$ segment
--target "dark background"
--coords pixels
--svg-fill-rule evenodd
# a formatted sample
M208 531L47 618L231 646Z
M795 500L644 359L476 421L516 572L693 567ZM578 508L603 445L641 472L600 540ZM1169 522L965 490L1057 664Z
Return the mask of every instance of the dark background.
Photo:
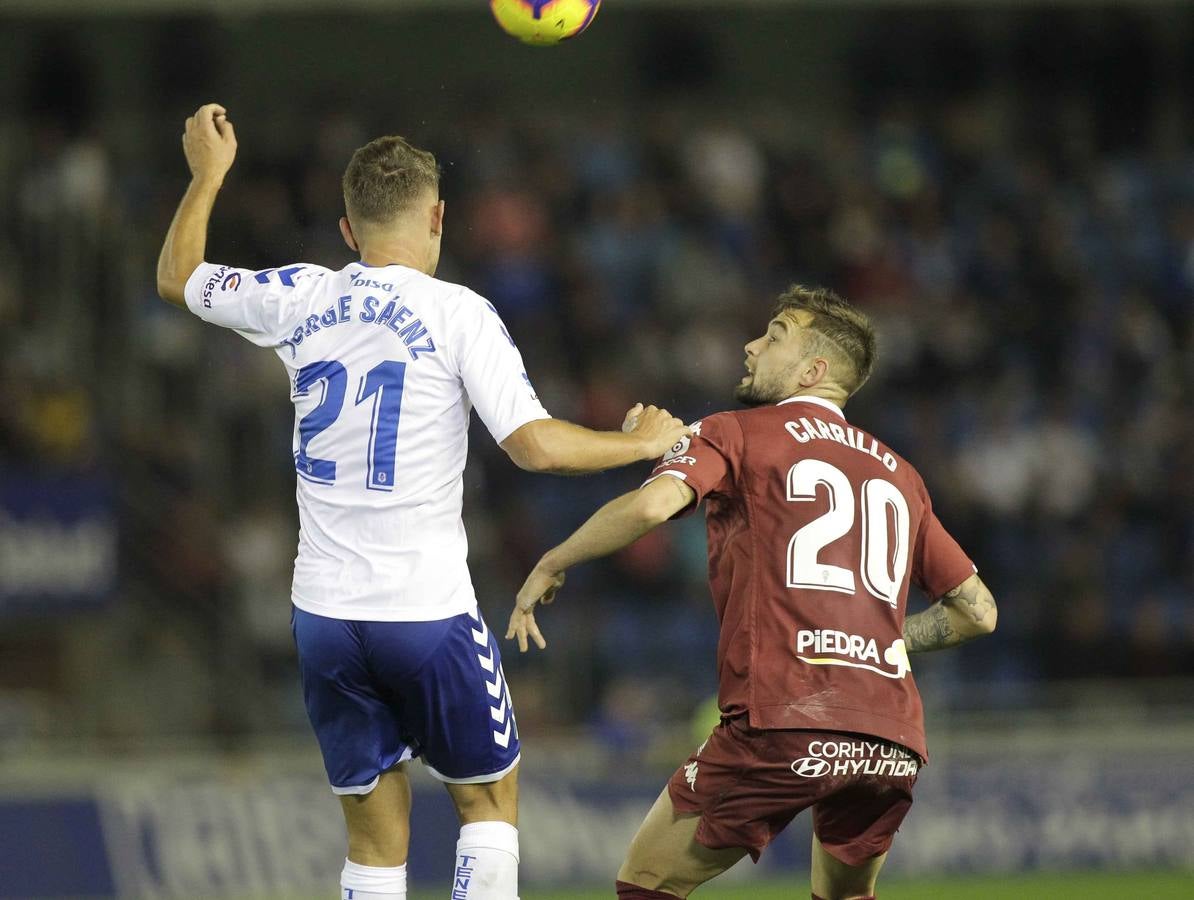
M471 285L501 310L549 412L596 427L614 428L633 401L658 402L688 420L731 406L745 342L762 330L772 298L790 282L829 285L872 314L882 338L877 373L847 412L920 468L941 518L971 554L1000 604L999 632L958 652L914 660L932 720L975 709L1017 718L1044 709L1188 703L1194 666L1194 409L1194 157L1194 10L1181 6L1026 8L720 7L627 9L609 1L585 36L559 49L526 49L499 33L482 5L219 16L204 14L0 16L0 741L17 751L48 741L112 748L186 736L228 742L281 733L308 742L288 626L288 585L296 538L287 382L274 356L163 304L154 294L155 255L187 178L179 141L183 120L203 101L227 105L241 148L214 215L208 259L256 269L301 260L338 268L352 259L337 232L340 175L352 150L377 134L400 133L439 157L448 217L441 277ZM666 757L714 686L715 622L707 594L703 526L698 516L656 532L611 560L576 570L560 602L541 616L549 651L505 661L525 735L586 735L610 760ZM474 582L491 624L503 625L514 591L537 556L643 471L572 480L519 473L481 429L474 432L465 506Z

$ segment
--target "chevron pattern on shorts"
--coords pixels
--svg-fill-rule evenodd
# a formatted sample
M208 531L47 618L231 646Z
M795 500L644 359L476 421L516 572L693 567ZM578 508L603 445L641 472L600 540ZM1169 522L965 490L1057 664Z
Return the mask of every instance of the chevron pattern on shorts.
M494 724L492 733L495 743L504 748L508 748L512 733L516 738L517 734L512 707L503 669L497 659L496 647L493 642L488 628L477 611L473 610L470 615L477 624L471 631L475 645L478 663L484 671L486 688L490 698L490 714Z

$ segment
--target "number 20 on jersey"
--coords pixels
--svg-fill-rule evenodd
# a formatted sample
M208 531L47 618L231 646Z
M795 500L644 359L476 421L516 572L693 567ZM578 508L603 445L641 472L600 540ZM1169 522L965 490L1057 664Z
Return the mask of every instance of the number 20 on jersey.
M823 548L849 533L855 524L857 509L861 508L862 521L859 572L866 591L895 608L908 569L910 517L906 499L891 482L876 477L863 482L857 504L853 485L844 472L823 460L805 459L792 466L787 475L787 500L801 503L816 501L818 487L824 487L828 494L828 510L799 529L789 541L787 557L787 585L791 587L854 594L856 590L856 573L849 568L818 562L818 556Z

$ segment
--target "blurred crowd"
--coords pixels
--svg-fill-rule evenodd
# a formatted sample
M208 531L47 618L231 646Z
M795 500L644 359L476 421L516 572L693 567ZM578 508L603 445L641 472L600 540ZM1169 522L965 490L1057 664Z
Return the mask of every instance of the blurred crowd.
M612 429L634 401L660 403L688 421L732 406L746 341L761 332L774 296L791 282L830 286L871 314L881 334L877 373L846 411L922 471L940 517L970 553L1001 604L999 633L949 657L923 661L932 705L1030 703L1054 680L1194 676L1194 155L1184 109L1160 96L1123 136L1094 88L1030 96L998 79L946 96L905 86L810 126L785 116L782 96L714 103L674 85L577 114L503 106L501 96L480 96L440 122L400 128L440 159L448 215L440 277L466 284L493 301L519 344L540 397L553 415ZM172 120L126 123L147 133L140 158L118 158L75 86L2 125L25 151L9 154L0 235L0 458L6 479L39 479L70 472L110 484L118 538L118 585L98 610L11 619L0 631L0 735L78 733L116 739L186 733L240 735L302 726L303 716L290 644L288 580L297 535L290 459L293 418L283 368L271 354L160 303L152 277L158 245L184 183ZM525 659L504 651L523 728L588 728L614 750L638 751L667 723L683 722L715 688L716 624L708 598L703 523L698 515L659 530L607 562L579 568L542 620L549 650ZM353 259L337 233L340 176L352 149L396 124L353 102L324 108L285 150L254 145L250 126L214 217L208 259L256 269L302 260L337 268ZM515 590L537 556L613 495L638 483L643 469L575 480L522 474L475 428L464 499L474 582L491 625L502 626ZM40 680L25 671L33 659L45 663Z

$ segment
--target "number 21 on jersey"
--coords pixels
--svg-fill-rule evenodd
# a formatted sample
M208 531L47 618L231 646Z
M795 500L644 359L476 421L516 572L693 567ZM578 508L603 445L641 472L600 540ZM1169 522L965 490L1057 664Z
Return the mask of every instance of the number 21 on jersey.
M366 487L372 490L393 491L397 441L406 363L386 360L373 367L360 381L355 404L359 405L372 397L373 405L367 454L368 469ZM303 366L295 375L295 395L305 397L316 385L323 384L323 394L319 403L298 423L299 445L295 455L296 470L301 477L321 484L333 484L336 479L336 461L311 457L308 453L308 445L313 438L331 426L342 413L349 373L339 361L322 361Z
M895 607L907 572L909 551L909 512L906 500L893 484L881 478L868 479L862 484L857 505L853 484L839 468L821 460L804 458L790 468L787 478L787 500L799 503L816 501L819 487L824 487L828 495L828 510L799 529L789 541L787 557L787 587L832 591L849 594L856 593L856 573L850 569L817 561L822 549L852 531L856 518L856 510L860 505L862 520L859 570L864 587L871 595Z

